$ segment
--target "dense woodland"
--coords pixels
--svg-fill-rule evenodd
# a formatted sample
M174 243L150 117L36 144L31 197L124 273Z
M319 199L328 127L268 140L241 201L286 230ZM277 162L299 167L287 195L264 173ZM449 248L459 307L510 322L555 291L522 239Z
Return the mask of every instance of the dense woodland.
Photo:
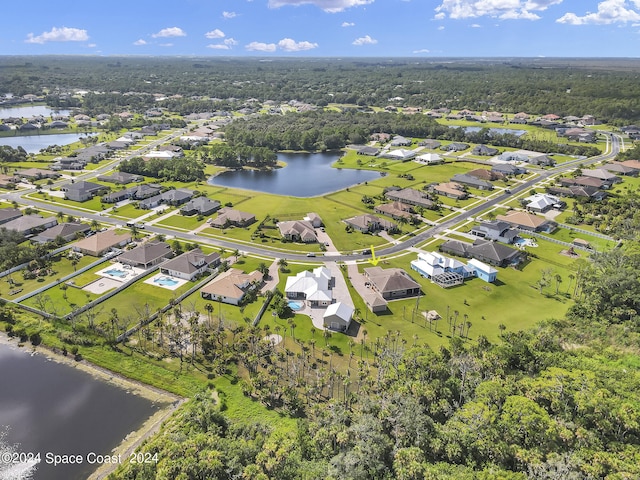
M217 337L208 342L208 354L220 358L235 359L252 373L243 387L245 394L299 418L295 432L271 434L271 429L258 421L241 424L230 421L208 392L198 396L143 448L161 459L157 469L148 465L128 465L122 478L151 479L190 478L305 479L570 479L631 479L640 476L640 378L637 351L640 338L638 276L640 254L631 247L618 252L603 254L579 267L572 287L578 301L564 319L547 321L528 332L503 332L500 341L492 344L483 336L471 344L456 336L445 349L407 343L391 332L374 343L369 356L357 346L350 371L332 373L329 365L314 367L309 360L320 346L307 348L307 355L292 356L259 340L263 334L258 327L234 331L235 348L222 354Z
M122 161L119 166L119 170L123 172L147 176L168 181L190 182L205 179L204 168L202 162L195 158L189 156L169 159L155 158L146 161L140 157L134 157L128 160Z
M138 110L155 106L166 106L182 113L223 109L252 98L280 102L296 100L321 106L336 103L383 107L391 103L402 105L430 108L447 107L454 109L493 110L516 113L523 110L531 114L555 113L562 116L591 114L602 120L622 124L640 120L638 71L640 67L635 60L563 59L341 59L298 59L272 58L269 62L232 58L22 57L0 57L0 93L26 94L48 93L47 102L59 106L79 106L79 100L62 94L71 89L106 92L98 95L89 95L83 106L91 113L109 113L127 108ZM150 94L182 95L157 103ZM127 97L107 92L128 93Z

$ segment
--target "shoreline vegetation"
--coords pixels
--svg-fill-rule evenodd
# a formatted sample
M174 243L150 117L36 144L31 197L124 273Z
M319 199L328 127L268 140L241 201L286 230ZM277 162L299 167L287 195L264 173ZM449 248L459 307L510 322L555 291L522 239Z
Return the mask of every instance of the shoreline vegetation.
M62 365L80 370L90 375L96 380L112 385L148 400L160 406L156 412L145 420L138 429L127 434L111 452L99 452L103 454L121 455L123 459L129 456L149 438L157 433L162 425L187 399L161 389L127 377L120 373L112 371L83 359L78 361L69 356L65 356L56 349L43 344L36 346L26 343L22 343L7 335L5 331L0 331L0 344L31 351L32 353L41 355ZM92 480L100 480L105 478L117 468L118 464L101 464L87 479Z

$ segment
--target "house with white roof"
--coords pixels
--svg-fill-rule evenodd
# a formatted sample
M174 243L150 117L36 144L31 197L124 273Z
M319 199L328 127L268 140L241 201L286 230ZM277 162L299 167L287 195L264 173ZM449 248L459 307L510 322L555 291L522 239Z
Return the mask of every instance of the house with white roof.
M318 267L311 271L307 270L299 273L296 276L288 277L285 286L285 294L287 298L305 300L312 307L328 306L333 303L332 287L335 281L329 269L325 267Z
M529 210L539 212L545 212L553 208L559 209L567 205L561 200L557 197L552 195L540 193L537 193L524 199L526 203L526 209Z
M380 156L391 159L395 160L406 161L410 160L416 157L416 152L412 150L404 149L393 149L395 150L390 150L381 154Z
M420 164L429 165L440 164L444 162L444 160L439 154L433 153L424 154L417 156L413 161Z

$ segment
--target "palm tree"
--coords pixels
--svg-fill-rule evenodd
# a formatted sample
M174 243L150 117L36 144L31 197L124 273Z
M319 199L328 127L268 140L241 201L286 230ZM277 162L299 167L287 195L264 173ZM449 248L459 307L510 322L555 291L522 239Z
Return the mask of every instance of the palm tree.
M99 226L99 222L97 220L93 219L90 224L91 228L93 231L97 230Z
M280 258L277 263L281 272L285 272L287 265L288 267L288 263L285 258Z
M468 338L469 338L469 331L472 325L472 323L470 321L466 321L466 332L465 336Z
M558 295L559 291L559 286L561 282L562 284L562 278L560 274L556 274L554 278L555 278L556 284L556 295Z
M63 221L61 220L63 219L65 215L64 212L60 211L58 211L56 215L56 216L59 221Z
M205 310L207 311L208 317L208 328L210 328L211 324L211 318L214 308L212 304L212 303L207 302L205 306Z

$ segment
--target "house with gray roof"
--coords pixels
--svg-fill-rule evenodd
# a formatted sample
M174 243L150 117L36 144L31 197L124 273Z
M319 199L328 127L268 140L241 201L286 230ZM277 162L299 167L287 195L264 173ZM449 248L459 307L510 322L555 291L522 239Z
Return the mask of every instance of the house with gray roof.
M215 212L221 208L221 203L216 200L212 200L204 196L200 196L192 199L188 202L179 210L182 215L201 215L206 216L211 214Z
M362 146L356 149L356 153L359 155L374 156L378 155L380 153L380 149L376 148L377 147L366 146Z
M482 190L493 190L494 188L493 184L489 181L479 179L471 175L465 174L455 174L451 179L452 182L454 182L465 185Z
M518 231L512 228L511 224L503 221L495 220L483 222L479 225L474 226L470 232L473 235L479 238L511 244L518 238Z
M407 188L399 190L393 190L385 192L385 197L390 200L397 201L410 205L418 206L423 208L432 209L436 207L434 203L424 192L410 188Z
M474 258L491 265L503 267L520 263L523 259L523 252L497 242L477 239L473 244L456 240L449 240L440 246L440 251L451 254L467 258Z
M98 175L97 180L111 183L122 184L126 184L134 182L140 182L144 180L144 177L140 175L117 171L109 175Z
M4 224L10 221L19 218L24 214L21 210L14 208L2 208L0 211L0 225Z
M162 242L147 242L132 249L125 252L118 257L119 262L136 267L146 269L163 262L168 259L172 258L174 254L169 244Z
M61 223L45 230L30 240L34 242L43 243L50 242L60 238L67 242L75 239L79 236L83 236L91 229L89 225L82 223L77 223Z
M38 215L24 215L1 225L4 228L15 231L24 235L28 235L33 233L38 232L57 225L57 221L55 217L50 217L44 218Z
M228 226L245 227L255 222L256 219L254 214L225 207L219 210L217 217L208 221L211 226L219 228L227 228Z
M499 163L492 166L491 171L499 173L503 175L508 176L523 174L527 173L527 169L511 164L503 163Z
M459 142L453 142L453 143L445 145L440 146L439 148L444 151L455 152L457 152L462 151L467 149L471 146L470 145L465 143Z
M109 187L91 182L83 181L76 181L76 182L63 185L61 189L65 194L65 198L74 201L83 202L92 198L96 195L109 189Z
M217 267L220 263L220 254L214 253L206 255L198 248L189 251L184 253L162 264L160 270L163 274L191 281L197 276L203 273L208 269Z
M472 155L485 156L493 156L498 154L499 150L493 147L489 147L489 146L483 144L479 144L471 151Z

